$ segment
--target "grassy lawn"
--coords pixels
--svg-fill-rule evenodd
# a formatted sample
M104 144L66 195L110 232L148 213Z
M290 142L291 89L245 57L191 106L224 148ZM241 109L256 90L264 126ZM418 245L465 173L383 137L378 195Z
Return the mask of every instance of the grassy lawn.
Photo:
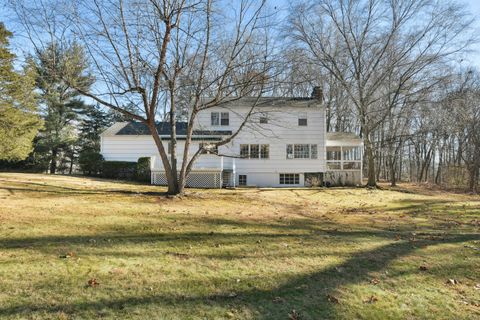
M162 197L163 188L85 178L8 173L0 173L0 319L82 319L86 318L149 319L480 319L480 197L427 190L410 186L402 186L395 190L339 189L288 189L190 190L181 200Z

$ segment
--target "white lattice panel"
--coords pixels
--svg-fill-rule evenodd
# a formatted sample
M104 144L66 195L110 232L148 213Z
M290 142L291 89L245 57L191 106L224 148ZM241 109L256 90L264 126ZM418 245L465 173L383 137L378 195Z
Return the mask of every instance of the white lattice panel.
M151 175L152 175L151 179L151 183L157 185L167 185L167 181L166 176L164 172L152 172Z
M221 188L222 182L221 176L221 172L217 171L213 172L209 171L203 172L199 171L195 172L191 172L187 178L186 185L187 187L200 188ZM161 172L157 171L158 172L152 172L152 184L159 185L167 185L167 181L166 177L165 172Z

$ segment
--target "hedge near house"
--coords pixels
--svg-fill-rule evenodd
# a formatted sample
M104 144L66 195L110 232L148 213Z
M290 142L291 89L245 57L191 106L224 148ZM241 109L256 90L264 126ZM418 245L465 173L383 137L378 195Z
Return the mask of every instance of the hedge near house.
M136 174L137 162L119 161L104 161L103 164L102 177L107 178L114 179L118 179L133 180L136 178Z
M103 156L99 153L95 151L91 150L85 150L80 153L78 161L81 169L84 174L91 175L96 175L102 172L103 168L104 160Z
M138 159L136 167L136 178L138 181L145 182L150 182L151 177L150 164L150 157L142 157Z

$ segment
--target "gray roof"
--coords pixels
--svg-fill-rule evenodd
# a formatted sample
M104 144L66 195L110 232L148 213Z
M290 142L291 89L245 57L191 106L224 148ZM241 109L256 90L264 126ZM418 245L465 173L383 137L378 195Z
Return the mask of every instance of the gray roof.
M148 128L144 123L138 122L130 122L127 124L116 133L116 135L150 135L150 132ZM194 130L193 133L194 136L218 136L231 135L233 131L225 130ZM171 126L169 122L160 122L156 124L159 135L171 135ZM188 122L176 122L176 131L177 135L181 136L185 136L187 133Z
M228 99L221 103L220 106L228 107L245 106L253 106L255 103L255 107L317 107L321 106L322 102L318 98L304 97L243 97L235 100L235 98ZM205 97L204 101L205 103L209 101L209 99Z

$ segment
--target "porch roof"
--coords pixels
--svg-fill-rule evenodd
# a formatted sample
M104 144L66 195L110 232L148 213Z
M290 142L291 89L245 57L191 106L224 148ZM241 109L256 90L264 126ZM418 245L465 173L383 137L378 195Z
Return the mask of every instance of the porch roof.
M359 146L363 145L363 140L358 136L354 133L348 132L327 132L326 137L326 146Z

